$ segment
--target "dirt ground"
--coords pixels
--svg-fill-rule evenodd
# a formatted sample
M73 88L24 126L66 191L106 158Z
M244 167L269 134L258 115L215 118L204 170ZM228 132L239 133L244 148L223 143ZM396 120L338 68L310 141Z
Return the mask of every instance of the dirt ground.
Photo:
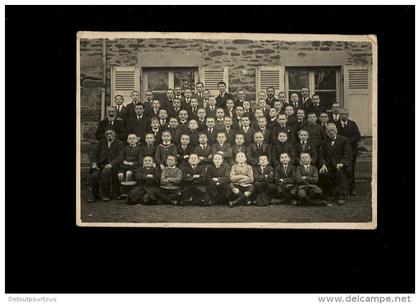
M365 181L361 180L356 184L357 196L349 198L345 205L341 206L335 204L331 207L309 207L282 205L273 205L265 207L251 206L240 206L233 208L226 206L214 206L210 207L192 206L144 205L128 205L123 201L116 201L87 203L87 199L89 194L87 189L82 189L81 214L82 222L145 223L225 223L254 222L278 222L288 223L293 222L297 223L308 222L370 222L372 215L371 203L369 194L371 188L370 181Z

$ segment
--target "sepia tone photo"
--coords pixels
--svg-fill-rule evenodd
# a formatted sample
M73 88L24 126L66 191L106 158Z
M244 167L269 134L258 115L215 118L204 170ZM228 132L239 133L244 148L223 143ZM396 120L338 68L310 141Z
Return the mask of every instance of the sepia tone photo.
M78 226L137 227L257 228L373 229L377 227L376 183L377 141L377 44L376 36L310 35L239 33L79 32L77 42L77 147L76 171L77 181L76 221Z

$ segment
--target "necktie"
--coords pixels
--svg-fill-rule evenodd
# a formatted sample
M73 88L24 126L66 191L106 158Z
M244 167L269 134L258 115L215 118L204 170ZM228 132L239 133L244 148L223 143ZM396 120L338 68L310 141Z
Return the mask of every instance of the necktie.
M305 170L308 175L309 173L309 166L305 166Z
M302 144L302 151L306 150L305 149L306 144L304 141Z
M287 165L284 165L284 171L287 177Z

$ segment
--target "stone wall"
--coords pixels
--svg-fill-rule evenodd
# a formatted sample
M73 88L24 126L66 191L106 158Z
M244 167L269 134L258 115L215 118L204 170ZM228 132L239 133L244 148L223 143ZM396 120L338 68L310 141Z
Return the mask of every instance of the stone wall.
M298 42L294 41L263 41L241 40L202 40L156 39L115 39L106 41L106 104L110 104L111 86L111 66L133 66L138 64L138 53L148 53L181 52L188 56L188 52L201 52L202 66L216 68L224 66L229 66L229 91L235 93L241 88L245 89L248 99L254 99L256 91L255 76L256 67L267 65L285 65L288 54L292 54L298 59L317 58L321 61L327 61L337 55L344 58L343 64L350 65L365 65L371 63L372 48L370 43L319 41ZM101 72L102 41L98 39L82 39L80 46L81 106L82 140L90 141L94 139L93 134L100 116L102 77Z

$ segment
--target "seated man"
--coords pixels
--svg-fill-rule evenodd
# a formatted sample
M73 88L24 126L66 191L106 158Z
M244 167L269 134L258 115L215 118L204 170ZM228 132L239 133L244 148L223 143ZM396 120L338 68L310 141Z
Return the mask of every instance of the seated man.
M91 156L90 181L91 185L92 197L87 201L90 202L96 201L100 199L100 185L102 192L102 201L109 201L111 197L111 186L112 186L115 198L120 199L118 175L118 170L124 156L124 145L120 140L116 139L116 134L114 130L109 129L105 131L105 139L99 141Z
M327 138L321 143L319 159L321 167L319 171L319 184L326 196L331 195L336 199L338 204L341 205L345 204L345 198L347 197L349 190L349 176L351 176L352 151L349 138L336 134L338 133L336 125L333 123L329 123L326 128Z

